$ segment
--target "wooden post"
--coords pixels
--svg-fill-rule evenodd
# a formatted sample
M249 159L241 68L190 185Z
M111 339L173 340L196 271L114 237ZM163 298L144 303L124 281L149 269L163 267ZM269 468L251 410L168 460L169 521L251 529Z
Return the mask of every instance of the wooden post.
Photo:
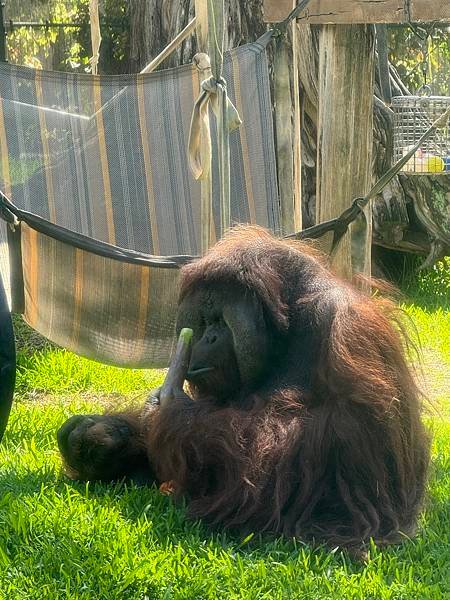
M365 195L370 188L372 168L374 63L374 34L371 26L357 25L327 25L322 28L320 36L319 90L318 156L317 161L317 194L316 217L318 223L335 217L348 207L354 198ZM366 209L366 221L362 218L356 221L342 242L335 258L335 266L342 275L349 277L356 272L370 273L371 229L371 206Z
M210 169L207 177L201 180L201 251L204 255L211 245L211 240L215 238L214 225L212 211L212 175ZM207 0L195 0L195 9L197 28L196 26L197 44L197 52L209 53L208 28L208 13ZM202 163L204 164L206 158L202 157Z
M99 11L99 4L98 0L89 0L89 6L90 26L91 34L92 52L92 56L90 60L92 72L93 75L97 75L98 71L99 55L101 43L101 35Z
M304 14L300 18L302 22L309 24L352 24L417 22L421 21L446 23L450 18L450 3L446 0L313 0L308 6ZM285 19L292 9L292 0L263 0L264 21L268 23L272 22L277 23Z
M209 50L208 35L208 19L207 0L195 0L195 13L197 25L196 29L197 43L197 52L203 52L208 54Z
M300 89L298 55L299 55L298 30L295 20L292 25L292 46L293 58L292 62L293 68L293 112L294 138L293 142L294 146L294 165L293 169L294 185L293 195L294 209L294 221L293 225L295 233L303 229L302 219L302 184L301 171L302 167L301 152L301 118L300 97L299 93Z
M297 29L294 22L289 27L292 36L279 36L276 41L276 46L274 56L274 88L275 122L278 181L280 197L282 234L287 235L302 229L301 198L301 164L300 131L299 81L298 72ZM292 69L292 89L291 86L291 67ZM297 2L292 2L293 8Z

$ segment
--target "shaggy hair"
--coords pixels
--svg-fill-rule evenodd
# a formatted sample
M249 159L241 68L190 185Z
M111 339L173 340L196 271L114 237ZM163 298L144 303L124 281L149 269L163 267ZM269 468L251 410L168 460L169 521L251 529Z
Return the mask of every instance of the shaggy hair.
M275 349L258 388L218 403L213 391L205 395L192 388L193 403L177 397L165 407L149 410L141 436L158 482L172 482L176 495L186 497L189 515L239 532L266 531L352 547L373 539L378 543L391 543L413 533L423 499L429 455L429 440L420 418L421 404L418 390L405 358L402 336L395 322L396 306L389 301L368 296L330 272L317 253L304 243L280 241L258 227L240 227L229 232L206 256L182 269L181 300L200 286L230 286L255 295L261 303Z

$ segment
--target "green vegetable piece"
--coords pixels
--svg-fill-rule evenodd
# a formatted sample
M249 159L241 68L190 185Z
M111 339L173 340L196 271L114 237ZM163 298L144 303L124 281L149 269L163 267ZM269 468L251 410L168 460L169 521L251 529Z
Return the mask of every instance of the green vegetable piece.
M182 393L184 383L187 373L190 359L193 330L189 328L183 328L180 333L175 353L170 365L166 378L160 392L160 406L162 407L178 393Z

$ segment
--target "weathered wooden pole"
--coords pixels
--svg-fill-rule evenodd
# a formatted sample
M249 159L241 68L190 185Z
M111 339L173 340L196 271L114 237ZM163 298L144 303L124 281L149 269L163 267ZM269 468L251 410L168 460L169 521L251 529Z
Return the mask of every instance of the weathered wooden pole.
M289 26L285 34L277 38L274 55L274 87L275 127L278 181L280 200L282 233L286 235L302 229L301 190L300 108L298 66L297 31L295 20ZM292 1L292 8L296 5L297 1Z
M215 239L212 206L212 176L210 167L207 175L201 179L201 251L204 255L211 245L211 241ZM195 12L197 25L196 29L197 43L197 48L199 52L209 54L209 40L208 36L209 28L207 0L195 0ZM211 76L211 72L209 69L208 73L200 71L200 81L204 78ZM202 163L205 164L206 159L202 151ZM196 64L200 70L203 67L200 62Z
M324 25L320 34L318 150L316 219L318 223L335 217L348 207L354 198L365 195L370 188L372 175L373 116L374 62L374 34L372 26L360 25ZM372 209L368 205L365 216L352 225L350 233L346 235L334 259L335 268L343 275L349 277L357 271L370 275Z
M204 35L207 30L207 48L210 61L210 78L206 77L202 89L201 95L196 105L191 127L191 134L190 149L191 156L198 152L199 116L202 120L203 141L200 138L200 150L202 159L207 158L207 165L203 159L203 167L198 171L195 165L196 159L192 163L193 171L198 172L196 176L205 179L205 174L211 180L211 149L214 163L218 172L217 185L220 204L219 227L221 237L231 225L230 176L230 157L229 132L239 126L241 122L237 111L229 99L227 94L226 83L222 76L224 45L225 21L224 0L196 0L197 16L200 28L199 42L204 49L206 42ZM212 236L207 240L208 235L211 231L212 218L211 201L211 182L209 186L205 183L202 192L202 252L206 251ZM210 104L215 115L216 135L211 141L209 125L209 108ZM209 153L202 153L205 142ZM199 54L196 54L198 64Z
M302 168L301 149L301 117L300 94L299 63L298 58L299 54L298 45L298 36L299 32L294 19L292 26L292 46L293 58L292 62L293 74L293 94L294 98L293 111L294 139L293 138L294 152L293 160L294 164L293 174L294 180L294 192L293 196L294 208L294 231L298 232L303 229L302 212L302 185L301 172Z
M308 24L352 24L387 23L432 22L440 22L445 24L450 18L450 3L446 0L385 0L312 0L306 12L301 15L302 22ZM276 23L280 22L288 15L292 8L292 0L263 0L265 21Z

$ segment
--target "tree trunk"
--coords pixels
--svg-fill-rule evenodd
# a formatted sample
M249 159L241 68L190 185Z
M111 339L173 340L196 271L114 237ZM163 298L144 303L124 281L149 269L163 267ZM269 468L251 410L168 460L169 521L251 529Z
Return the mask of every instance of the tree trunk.
M161 52L166 45L184 28L195 13L193 0L178 0L169 2L162 0L129 0L131 38L130 63L132 71L139 71ZM191 36L163 63L162 67L167 68L190 62L196 50L194 41L195 37Z
M133 71L139 71L155 57L187 24L195 15L195 0L130 0L131 53L130 62ZM262 0L226 0L226 9L227 33L225 41L225 48L236 47L259 37L267 28L263 21L262 8ZM197 51L195 36L191 36L164 63L162 67L167 68L190 62Z
M450 243L449 223L430 228L430 212L424 209L429 203L429 197L437 194L439 198L450 199L450 177L443 176L434 178L401 175L396 177L384 190L381 196L373 202L373 238L375 243L390 248L423 253L433 251L433 259L448 251ZM302 150L302 209L303 229L315 223L316 216L316 173L317 151L319 35L319 26L309 26L298 23L298 57L302 114L301 128ZM130 0L131 42L131 66L134 71L140 70L166 46L194 15L194 0ZM262 0L227 0L226 5L227 32L226 47L234 47L258 38L268 28L263 21ZM392 125L392 112L379 99L381 95L377 71L374 105L374 141L372 170L370 176L374 183L391 165L393 152ZM194 35L191 37L161 65L166 68L190 62L197 49ZM391 83L393 95L403 95L409 93L401 81L395 69L391 68ZM347 206L353 200L349 196Z

